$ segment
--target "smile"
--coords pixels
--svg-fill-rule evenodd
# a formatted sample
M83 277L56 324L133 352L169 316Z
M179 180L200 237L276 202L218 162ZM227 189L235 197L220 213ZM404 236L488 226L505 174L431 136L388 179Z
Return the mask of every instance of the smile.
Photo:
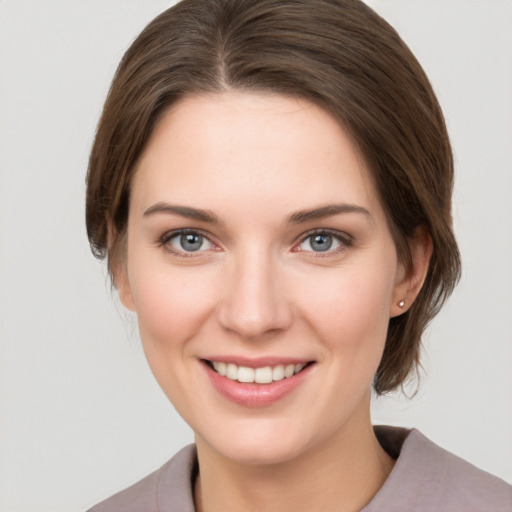
M203 367L206 371L206 374L213 386L223 397L236 404L247 407L265 407L276 403L299 387L312 374L317 361L277 360L270 358L240 360L235 363L233 359L223 357L216 360L212 359L202 359Z
M254 368L243 366L239 366L233 363L229 363L213 361L209 364L218 374L231 380L243 383L248 383L267 384L289 378L303 370L307 363L305 363L269 366Z

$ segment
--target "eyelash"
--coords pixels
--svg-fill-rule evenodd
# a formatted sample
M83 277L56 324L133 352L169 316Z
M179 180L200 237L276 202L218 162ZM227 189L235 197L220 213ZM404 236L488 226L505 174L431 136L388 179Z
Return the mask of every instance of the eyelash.
M311 253L307 255L317 258L322 258L337 255L353 245L354 239L350 235L335 230L325 229L315 229L304 234L300 239L299 243L295 245L295 247L299 246L316 235L327 235L340 242L340 246L332 250L328 249L324 252L320 251L305 251L301 249L295 249L296 252L304 252Z
M189 234L198 235L202 237L206 240L212 245L216 246L216 244L211 240L211 236L197 229L185 228L165 233L158 241L158 246L162 247L168 252L176 256L186 258L193 257L197 257L205 251L180 251L176 250L170 246L170 241L175 238L180 236Z
M325 229L315 229L304 234L294 246L294 252L305 252L310 253L316 257L327 257L336 255L345 250L353 245L354 239L349 235L335 230ZM197 257L206 251L180 251L176 250L169 245L170 241L177 237L188 234L200 235L212 245L217 246L211 239L210 235L198 229L184 228L165 233L158 241L158 246L162 247L168 252L176 256L186 258L193 257ZM324 252L320 251L311 251L296 248L315 235L325 235L330 236L341 243L339 247L332 250L328 249Z

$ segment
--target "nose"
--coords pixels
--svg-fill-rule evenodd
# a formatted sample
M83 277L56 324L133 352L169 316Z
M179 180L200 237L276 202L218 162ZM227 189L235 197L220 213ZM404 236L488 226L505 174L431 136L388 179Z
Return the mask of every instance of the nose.
M224 296L218 311L219 321L223 328L247 340L254 340L286 330L291 324L293 315L292 307L281 286L283 279L283 270L271 256L261 251L252 251L244 254L234 261Z

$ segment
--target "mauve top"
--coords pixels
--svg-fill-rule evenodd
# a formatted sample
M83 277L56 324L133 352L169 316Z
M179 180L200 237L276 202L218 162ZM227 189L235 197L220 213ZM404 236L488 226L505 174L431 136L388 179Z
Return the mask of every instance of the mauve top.
M392 427L376 426L375 431L378 439L383 447L396 461L395 467L382 487L362 512L512 512L512 486L500 479L485 472L434 444L418 431ZM189 445L179 452L161 468L137 483L95 506L88 512L195 512L193 500L193 481L197 472L197 459L194 445Z

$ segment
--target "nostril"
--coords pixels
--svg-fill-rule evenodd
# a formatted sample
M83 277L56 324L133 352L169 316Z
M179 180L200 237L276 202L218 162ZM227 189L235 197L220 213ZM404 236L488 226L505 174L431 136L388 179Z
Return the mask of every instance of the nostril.
M232 277L234 281L229 283L225 289L225 294L218 306L217 312L219 322L225 330L233 332L248 340L254 340L268 333L274 334L287 328L291 323L292 317L290 305L278 286L278 282L273 276L273 271L267 255L262 256L258 253L251 252L246 254L246 258Z
M286 329L291 323L291 314L283 310L288 306L273 304L261 304L257 307L239 303L235 305L225 305L221 311L218 318L220 323L225 330L237 333L238 335L247 340L254 340L263 336L274 335Z

